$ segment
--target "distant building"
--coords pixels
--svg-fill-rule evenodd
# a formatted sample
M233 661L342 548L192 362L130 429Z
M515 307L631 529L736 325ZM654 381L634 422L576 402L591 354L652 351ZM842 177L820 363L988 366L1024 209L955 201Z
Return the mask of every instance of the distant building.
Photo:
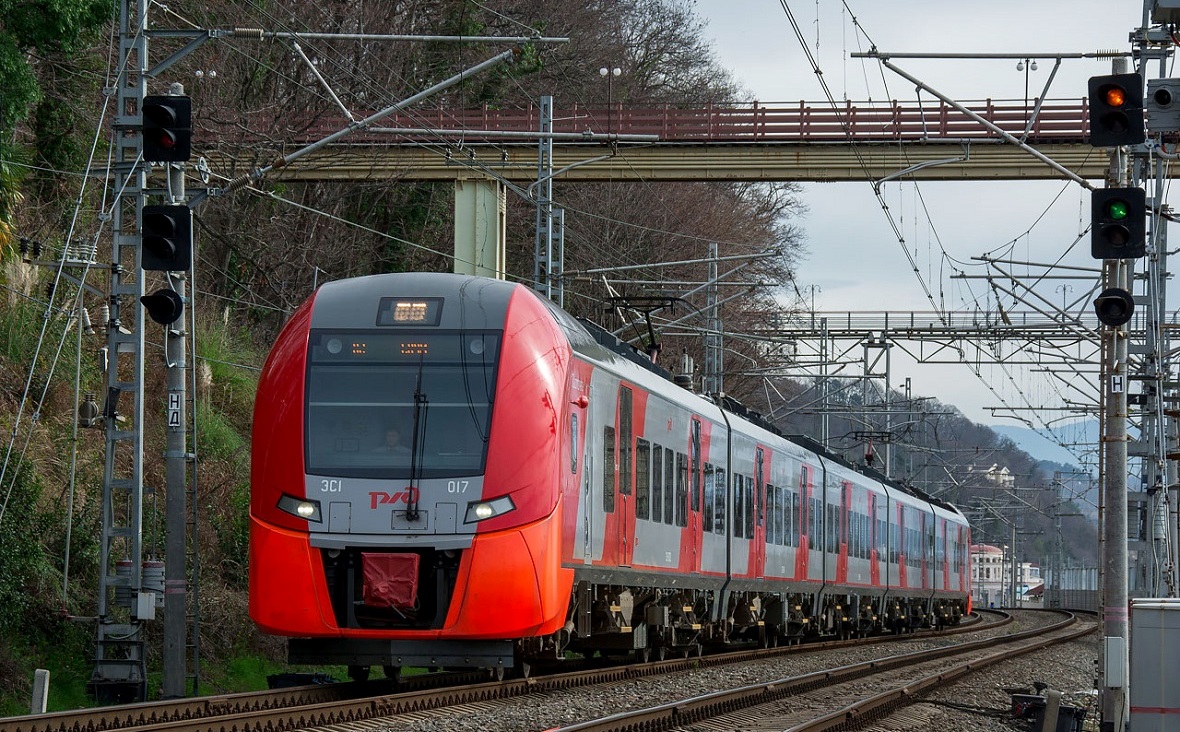
M972 594L974 605L981 607L997 607L1011 605L1012 579L1012 561L1006 547L998 547L986 544L974 544L970 547L972 567ZM1026 600L1040 604L1039 594L1029 595L1030 591L1043 586L1039 566L1026 562L1019 562L1016 568L1017 574L1016 581L1017 605L1022 606Z
M968 473L981 473L984 478L990 482L995 483L1004 488L1009 488L1014 486L1015 476L1012 475L1007 467L999 467L998 464L992 464L989 468L985 469L978 468L974 465L968 466Z
M974 544L970 546L972 574L972 598L975 605L981 607L1002 606L1006 604L1007 590L1009 586L1006 582L1005 549L987 544Z

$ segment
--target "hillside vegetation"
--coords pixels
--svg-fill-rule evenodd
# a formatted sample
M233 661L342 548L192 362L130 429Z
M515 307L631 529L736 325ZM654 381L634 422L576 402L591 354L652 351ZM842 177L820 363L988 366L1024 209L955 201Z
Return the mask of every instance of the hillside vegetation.
M0 431L8 436L0 476L0 715L24 711L34 668L52 669L52 708L82 705L93 645L104 451L102 428L77 428L77 403L89 393L104 401L102 308L109 266L111 191L81 173L105 168L111 115L104 88L114 84L116 5L108 0L48 0L7 9L0 31L0 333ZM292 310L324 281L379 272L452 269L453 193L450 185L372 179L331 183L261 184L205 201L194 211L198 254L190 283L196 326L191 349L198 384L190 448L197 456L197 554L201 560L201 652L208 692L234 688L237 659L282 659L282 643L257 635L245 616L250 421L256 377L271 341ZM533 31L571 38L570 44L526 46L519 62L472 78L425 103L444 107L527 106L546 94L583 105L664 103L694 105L743 99L741 85L713 59L691 1L609 0L597 3L513 0L490 7L467 1L237 3L182 0L152 7L152 26L433 35L527 35ZM805 248L799 221L806 207L795 184L657 183L554 184L554 197L566 210L567 270L702 259L714 242L722 255L770 254L745 265L739 278L763 284L724 305L728 364L789 365L784 348L740 335L768 322L788 323L802 309L792 267ZM170 81L182 81L192 96L197 130L240 128L241 138L217 141L235 152L241 174L289 149L293 132L342 114L288 43L229 40L209 42L149 82L149 93L163 92ZM300 44L346 106L360 111L385 107L503 50L491 44L303 40ZM923 430L905 433L894 458L899 473L964 502L990 486L966 466L1002 465L1034 487L1049 480L1014 444L946 409ZM152 323L147 332L144 443L144 543L153 557L163 553L164 358L162 329ZM785 431L818 434L815 419L798 414L810 388L786 378L772 380L778 399L769 403L766 377L737 368L726 375L726 392L773 418ZM508 271L515 277L532 277L534 204L512 191L508 200ZM565 298L569 309L616 329L624 322L604 308L604 280L572 282ZM703 364L699 319L689 327L660 335L667 357L691 356ZM95 247L98 267L63 278L52 263L79 244ZM642 280L702 281L705 263L632 272ZM852 422L835 420L831 432L852 460L861 460ZM682 294L686 288L640 286L615 279L612 291L625 295ZM692 293L675 316L704 308L704 294ZM162 58L180 46L156 38L151 57ZM440 153L462 154L457 142L431 141ZM608 86L597 71L605 66L623 70ZM85 307L98 333L79 332ZM639 325L624 334L644 346L646 331ZM1088 558L1083 538L1074 553ZM944 491L946 474L959 483ZM194 174L190 191L204 185Z

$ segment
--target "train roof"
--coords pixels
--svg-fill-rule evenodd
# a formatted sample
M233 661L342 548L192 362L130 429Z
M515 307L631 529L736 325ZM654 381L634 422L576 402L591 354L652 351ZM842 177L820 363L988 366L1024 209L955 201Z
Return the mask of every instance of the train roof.
M759 413L729 396L721 396L719 405L723 410L781 438L819 455L824 459L833 462L927 503L957 513L957 509L951 504L911 485L898 481L871 467L850 462L807 435L785 433ZM555 306L551 305L568 334L573 323L579 326L599 345L681 388L670 372L652 361L649 356L604 328L584 318L574 318ZM707 395L696 395L708 399Z

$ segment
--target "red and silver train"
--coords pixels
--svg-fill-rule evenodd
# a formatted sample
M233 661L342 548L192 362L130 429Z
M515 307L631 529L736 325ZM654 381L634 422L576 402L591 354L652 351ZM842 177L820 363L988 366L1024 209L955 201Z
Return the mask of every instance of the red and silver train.
M354 679L367 676L370 665L504 668L563 656L566 650L652 657L700 652L702 644L793 642L808 635L855 635L954 624L969 611L969 524L957 509L829 456L804 439L786 437L733 402L721 405L677 385L650 360L595 326L581 322L521 284L452 274L406 272L326 283L295 313L278 338L261 375L253 420L249 614L264 631L289 637L292 663L346 663Z

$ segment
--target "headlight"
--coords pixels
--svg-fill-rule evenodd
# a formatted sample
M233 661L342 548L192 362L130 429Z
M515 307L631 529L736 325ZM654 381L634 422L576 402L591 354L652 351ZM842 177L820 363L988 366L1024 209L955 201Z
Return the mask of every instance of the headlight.
M504 514L515 509L515 505L509 496L502 496L488 501L472 502L468 504L464 523L474 523Z
M309 521L318 523L322 521L320 506L320 502L314 500L298 498L287 494L282 494L276 506L281 510L295 516Z

